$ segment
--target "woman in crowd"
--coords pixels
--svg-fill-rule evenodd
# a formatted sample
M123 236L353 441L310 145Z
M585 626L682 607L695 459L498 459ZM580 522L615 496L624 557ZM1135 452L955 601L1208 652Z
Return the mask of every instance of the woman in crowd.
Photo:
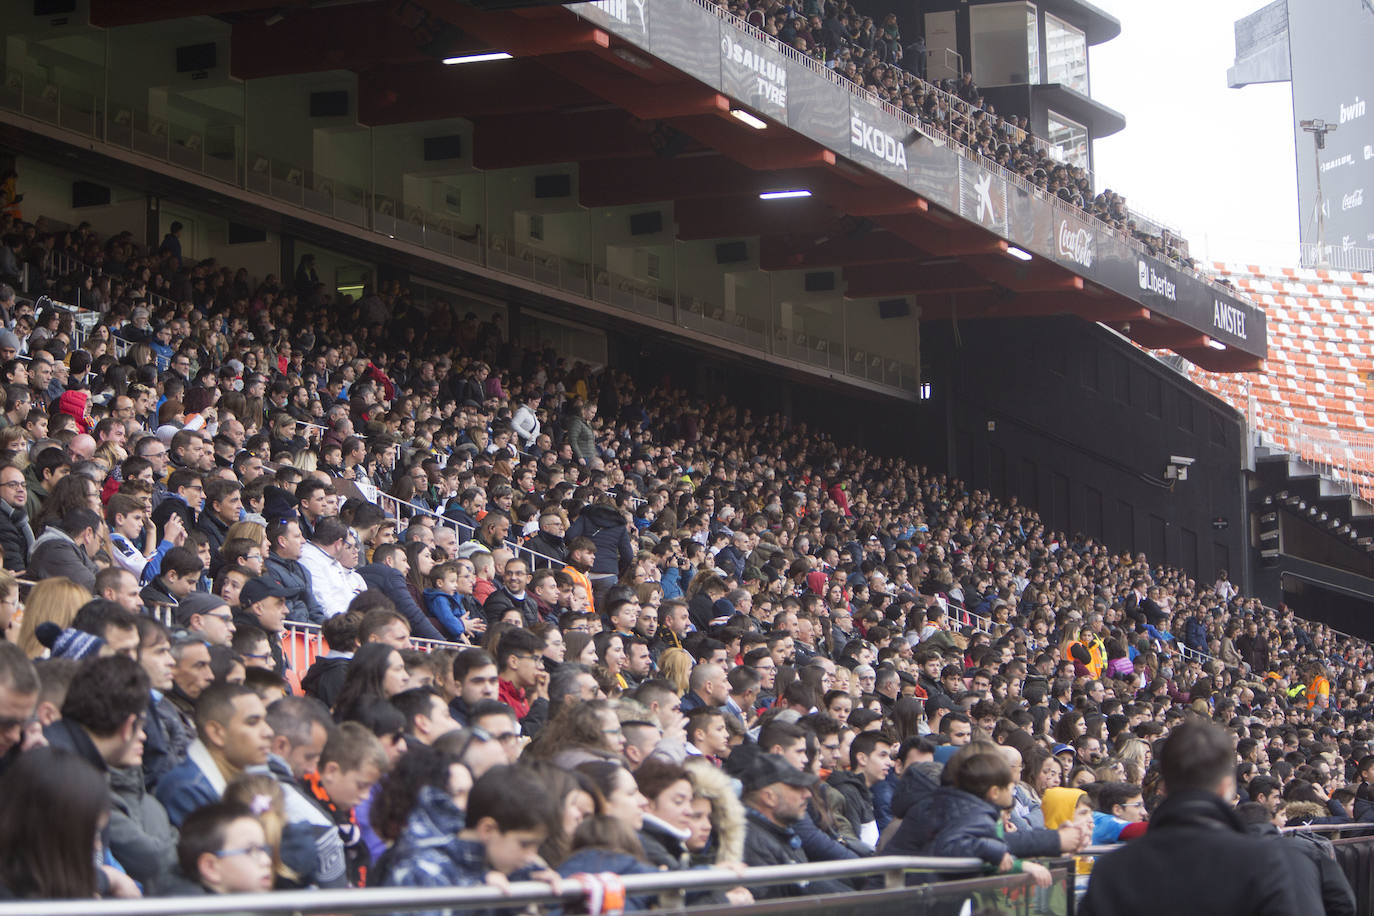
M384 643L370 643L359 648L349 664L346 679L335 705L334 713L336 721L341 722L356 718L365 706L375 701L388 699L406 689L411 681L400 651Z

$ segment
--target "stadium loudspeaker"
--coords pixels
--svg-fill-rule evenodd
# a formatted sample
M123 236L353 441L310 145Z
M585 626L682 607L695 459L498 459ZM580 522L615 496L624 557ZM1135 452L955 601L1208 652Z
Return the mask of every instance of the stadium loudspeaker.
M425 161L436 161L458 159L462 157L463 139L461 135L447 135L425 138L423 142L423 157Z
M566 174L537 175L534 180L534 198L556 198L567 197L571 195L571 177Z
M631 235L642 235L655 234L662 231L663 225L662 214L659 210L641 213L631 214L629 218L629 230Z
M810 292L832 291L835 287L835 274L830 271L808 272L804 278L804 291Z
M903 298L882 300L878 302L878 310L880 319L894 319L909 316L911 312L909 303Z
M266 231L257 228L229 222L227 232L227 242L232 245L239 244L248 244L265 242L267 237Z
M309 116L313 118L334 117L346 116L349 112L349 99L347 90L329 90L331 91L311 92L309 102Z
M1257 534L1262 566L1271 567L1278 565L1283 547L1282 540L1281 522L1277 508L1265 508L1258 513Z
M716 244L716 260L718 264L736 263L749 260L747 243L743 241L721 243Z
M111 192L109 187L86 181L73 181L72 186L72 208L110 205L111 200Z
M214 69L217 63L217 48L213 42L183 46L176 48L176 72L181 73L193 73Z

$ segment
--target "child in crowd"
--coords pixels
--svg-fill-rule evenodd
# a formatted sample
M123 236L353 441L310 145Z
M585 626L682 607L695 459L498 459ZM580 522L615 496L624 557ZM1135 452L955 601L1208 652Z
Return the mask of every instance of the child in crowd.
M544 783L530 770L512 766L495 766L476 781L469 792L465 815L446 792L430 785L421 788L418 802L392 852L393 862L385 883L392 887L464 887L488 884L503 886L515 875L556 880L546 869L538 851L560 816L560 806L551 798Z
M1010 766L998 748L990 743L975 742L965 747L947 763L942 785L930 798L929 803L908 813L911 825L904 824L905 844L915 842L918 854L935 856L980 858L997 872L1019 872L1031 875L1039 886L1048 887L1051 881L1050 871L1038 863L1016 859L1005 844L1003 813L1012 807L1014 779Z
M277 851L269 844L263 825L248 807L232 802L218 802L200 808L188 815L181 827L177 851L182 875L208 894L227 894L271 891L274 882L273 869Z
M1097 809L1093 817L1092 845L1109 845L1130 837L1122 836L1127 828L1144 820L1145 813L1141 788L1133 784L1121 782L1109 782L1101 785L1097 793Z
M432 587L426 588L423 593L428 613L448 639L466 641L465 607L458 593L461 561L450 561L435 567L432 573Z
M354 814L354 808L366 799L389 765L386 752L378 738L364 726L355 722L345 722L329 738L321 754L318 771L306 774L304 778L308 792L318 806L328 814L337 826L345 848L349 881L353 886L364 886L371 859Z
M1091 800L1084 790L1056 786L1045 789L1042 799L1042 811L1046 828L1056 830L1066 823L1072 823L1082 832L1091 832L1095 815ZM1092 867L1092 858L1080 856L1075 858L1075 893L1080 897L1086 891Z

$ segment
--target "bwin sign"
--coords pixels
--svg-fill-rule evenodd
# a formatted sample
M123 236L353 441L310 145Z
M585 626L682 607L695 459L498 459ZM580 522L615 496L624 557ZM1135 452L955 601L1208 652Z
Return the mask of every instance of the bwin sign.
M1229 333L1243 340L1248 339L1245 324L1246 314L1240 309L1216 298L1214 302L1214 327L1218 329Z
M851 143L871 153L888 164L906 170L908 166L904 145L894 138L863 121L858 115L852 115L851 120Z

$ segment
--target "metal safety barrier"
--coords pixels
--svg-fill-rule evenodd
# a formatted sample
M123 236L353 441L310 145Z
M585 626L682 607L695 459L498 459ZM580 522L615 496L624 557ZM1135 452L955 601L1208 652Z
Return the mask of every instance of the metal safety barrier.
M0 904L0 916L181 916L186 913L211 914L252 913L262 916L299 914L357 914L438 911L456 912L493 907L517 907L579 902L594 888L591 878L563 878L557 887L541 882L513 882L507 890L488 886L461 888L397 888L331 889L120 900L49 900ZM1028 903L1030 878L1018 874L906 887L908 874L979 874L987 867L979 858L887 857L750 868L744 872L715 868L623 876L622 881L627 897L659 896L662 909L682 909L685 892L804 883L821 879L881 877L883 888L849 894L785 899L788 912L811 909L832 913L864 908L866 903L882 900L902 906L894 912L912 912L911 901L952 901L980 894L1007 894ZM1072 870L1057 869L1058 880L1072 898ZM763 911L771 905L768 901L756 905L730 908ZM1070 913L1071 902L1054 912ZM1029 906L1016 908L1018 912L1031 913Z

